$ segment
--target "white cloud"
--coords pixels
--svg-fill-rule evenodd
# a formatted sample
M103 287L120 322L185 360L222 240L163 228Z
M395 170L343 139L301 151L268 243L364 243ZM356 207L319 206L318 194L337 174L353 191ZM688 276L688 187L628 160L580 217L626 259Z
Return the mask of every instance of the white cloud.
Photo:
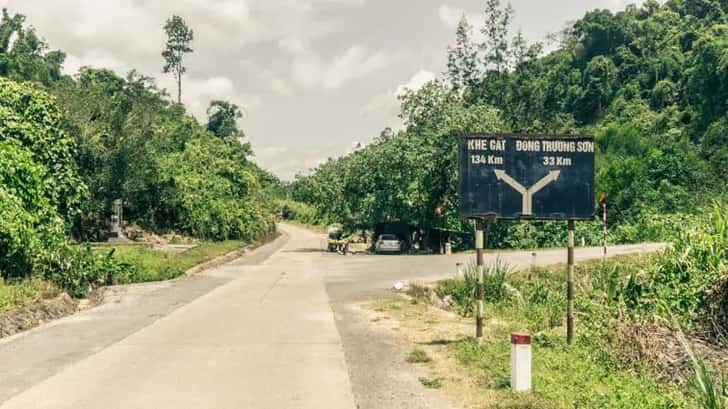
M416 73L405 83L398 86L394 95L398 96L403 95L408 90L416 91L418 90L428 83L436 79L437 76L432 72L427 70L421 69Z
M182 88L182 99L188 110L191 113L201 121L206 120L207 116L206 112L210 102L214 100L220 99L228 101L237 105L246 112L259 108L262 104L262 100L259 96L242 93L237 90L232 80L226 77L221 76L206 78L198 78L190 76L183 77ZM174 79L171 75L163 76L158 82L161 88L165 88L171 95L176 95L177 86Z
M63 67L63 71L65 74L72 75L76 74L83 67L99 68L110 69L118 71L125 71L126 68L124 63L116 58L109 52L101 50L90 50L79 57L73 54L67 54Z
M285 180L292 180L296 174L307 174L311 170L323 163L327 161L329 157L336 157L348 151L345 147L327 145L329 146L324 146L305 148L295 148L295 150L282 146L274 146L266 148L259 148L253 147L256 153L253 159L259 164L265 167L274 167L278 176Z
M267 87L275 94L282 96L288 96L292 95L293 91L288 81L277 74L272 70L259 65L251 60L241 60L240 65L246 68L265 83Z
M456 29L461 18L464 13L464 9L449 6L442 4L438 9L438 15L442 23L448 28L452 30Z
M370 53L365 47L353 46L348 49L341 55L329 61L325 61L314 53L306 53L295 57L291 68L293 80L298 84L307 88L321 87L327 90L337 89L349 82L366 76L387 67L393 61L392 57L381 51Z
M256 157L265 159L270 158L274 158L278 156L282 155L288 152L290 148L287 146L268 146L257 150L256 153Z
M367 117L381 114L392 117L399 114L400 103L398 98L408 90L416 91L429 82L438 78L433 72L423 69L421 69L409 78L409 80L397 86L393 89L388 90L373 97L361 110L361 114ZM397 126L402 125L399 122Z
M463 8L448 6L450 5L443 4L438 9L438 17L445 27L454 32L455 32L462 17L464 15L469 23L473 28L471 40L476 43L482 42L484 38L483 34L480 32L479 28L481 24L482 15L477 12L469 12Z

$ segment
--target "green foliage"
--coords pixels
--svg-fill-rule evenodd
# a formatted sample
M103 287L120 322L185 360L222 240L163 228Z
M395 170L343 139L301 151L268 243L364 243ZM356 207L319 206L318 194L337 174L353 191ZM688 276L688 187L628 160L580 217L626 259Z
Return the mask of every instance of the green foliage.
M613 241L667 240L675 234L667 223L699 212L712 198L728 190L726 105L728 100L726 5L705 0L657 2L651 1L614 13L608 10L592 10L553 39L561 41L559 48L542 57L540 44L528 44L521 34L507 41L513 11L496 0L485 1L483 18L479 28L483 41L475 41L470 21L463 19L458 26L454 45L448 48L448 73L416 90L410 90L401 97L401 114L407 130L395 133L387 130L371 145L344 158L329 161L292 185L293 199L310 204L321 218L344 223L349 228L369 227L379 222L399 220L422 227L444 227L470 233L474 227L457 220L455 133L472 131L489 133L502 131L597 135L597 192L607 192ZM491 247L525 247L563 244L563 230L558 224L543 223L536 230L526 225L499 223L492 233ZM582 231L588 243L597 244L597 223ZM444 216L435 218L432 210L440 204Z
M661 255L650 272L648 281L644 283L646 289L644 298L640 302L640 308L656 311L664 316L676 316L686 328L695 329L707 307L706 300L707 293L728 271L728 204L715 202L713 210L706 218L701 225L691 226L681 233L671 247Z
M69 229L79 241L106 240L111 206L117 198L123 201L125 220L159 232L174 230L212 240L236 239L250 241L274 229L271 200L262 196L272 190L280 183L249 161L250 146L242 141L243 133L236 125L241 112L234 104L224 101L213 101L210 112L210 123L204 127L184 112L184 107L169 102L165 91L157 89L153 80L133 71L123 78L109 70L84 68L73 78L60 75L64 54L50 50L31 27L26 29L24 17L3 12L0 34L0 276L15 281L26 278L45 279L74 296L84 296L88 290L100 285L151 277L132 264L117 260L111 252L104 254L81 249L69 240ZM180 83L185 68L182 64L183 55L189 52L193 34L179 17L173 17L165 27L168 35L165 72L173 72Z
M427 363L432 361L432 360L423 349L416 348L409 353L406 359L407 362L412 363Z
M54 296L58 291L46 282L39 279L27 280L20 283L7 283L0 277L0 314L6 311L12 310L16 308L42 299L48 296Z
M32 156L32 160L46 169L42 176L44 194L51 205L55 207L64 215L71 217L76 214L85 191L85 187L78 176L74 159L75 149L74 139L62 129L62 118L54 99L45 92L30 84L20 84L0 77L0 141L23 146Z
M201 242L195 247L180 253L151 248L146 246L119 246L111 248L103 247L93 250L102 257L112 252L120 271L114 277L115 283L124 284L166 280L176 278L194 266L240 248L245 244L241 241L231 241L218 242Z
M32 27L24 27L25 17L19 14L10 15L7 10L3 8L0 20L0 77L6 77L18 81L33 81L44 85L48 85L61 78L61 67L65 59L65 54L59 51L48 51L48 45L38 36Z
M442 387L442 379L440 378L434 378L420 377L419 380L422 385L427 388L432 389L438 389Z
M216 100L211 102L207 111L208 119L207 130L221 138L231 138L235 139L242 136L242 131L238 129L237 120L243 117L242 112L238 106L222 100Z
M249 239L272 229L258 177L266 177L259 168L246 159L251 154L249 146L241 141L242 132L227 123L216 123L217 107L210 111L212 122L205 127L167 102L151 80L132 72L124 79L107 70L83 69L76 81L59 84L56 90L63 104L68 126L77 136L79 151L78 160L80 170L92 193L90 199L83 203L84 212L75 220L74 233L81 240L104 240L108 232L108 221L113 200L122 199L125 219L155 231L175 230L207 239L223 240L231 238ZM214 107L222 106L234 108L232 104L217 100Z
M689 386L693 389L700 409L725 409L728 405L728 383L723 375L710 369L706 363L696 355L683 333L680 331L678 337L687 354L695 374L690 378Z
M475 305L478 276L477 267L473 264L469 264L465 269L462 277L440 281L435 293L441 298L449 296L453 299L455 309L461 316L473 316ZM508 266L497 260L497 262L486 267L484 271L483 283L485 300L490 303L496 303L505 299L507 295L505 284L505 280L508 270Z
M0 77L0 183L0 276L9 279L23 279L36 273L43 277L48 270L58 275L69 270L73 267L53 269L43 264L68 245L65 238L65 222L59 215L73 216L77 211L84 188L75 171L73 139L66 135L60 127L61 118L54 101L49 95L29 84L18 84ZM74 287L73 292L81 292Z
M73 297L83 297L91 290L102 285L115 284L115 277L121 273L123 266L116 263L112 252L105 254L96 254L88 247L83 249L74 244L66 242L56 242L42 250L38 257L36 270L43 278L66 291Z
M611 408L615 409L630 408L652 408L671 409L692 407L676 387L661 384L651 374L618 370L601 360L593 345L583 344L568 347L564 340L550 333L534 337L532 370L534 391L527 394L513 392L510 388L510 353L511 347L505 330L495 330L492 337L488 337L485 344L479 345L472 339L455 342L447 347L461 365L471 370L473 382L488 390L488 396L502 408Z
M329 224L327 220L321 219L315 209L305 203L289 200L280 200L276 206L276 214L279 214L285 220L292 220L309 225L320 226L324 226Z
M169 184L175 188L164 191L161 200L177 211L178 226L184 231L202 239L217 240L235 239L252 240L275 229L274 223L257 201L254 193L257 188L255 175L237 162L229 146L206 134L201 134L198 139L190 141L186 146L184 151L168 156L161 166L162 174L169 175Z
M313 175L298 178L291 188L291 199L309 204L316 210L319 219L340 222L349 230L365 229L381 221L404 221L415 225L461 229L469 229L468 224L461 222L453 204L457 202L456 163L458 132L486 127L499 130L499 112L484 106L463 107L446 103L452 96L446 87L434 83L405 98L432 100L433 111L420 110L415 104L405 120L423 132L401 132L396 134L386 131L372 144L347 157L329 161L318 167ZM433 211L439 204L444 205L444 213L440 218ZM430 131L430 126L436 126L446 134Z
M675 228L673 245L662 253L648 256L617 257L604 263L596 261L576 265L576 290L575 311L579 328L575 345L566 347L563 327L566 308L566 282L565 265L538 268L507 274L502 285L507 290L506 297L485 297L486 343L484 348L469 340L452 344L450 348L462 364L475 370L485 385L498 391L499 401L540 404L559 402L556 406L601 407L693 407L678 389L657 382L647 367L638 367L633 371L624 371L620 364L620 350L614 347L612 325L617 320L638 320L656 316L668 321L672 319L699 336L708 335L713 329L705 315L710 314L707 296L717 282L724 280L728 271L728 208L724 202L715 202L708 217L684 219L683 225ZM528 398L510 396L507 392L509 370L507 337L510 332L526 329L534 335L534 394ZM711 370L693 355L691 359L695 370L692 386L699 407L724 407L726 400L724 381L721 375ZM441 281L434 290L440 296L451 295L458 313L472 314L475 303L473 295L474 279L466 273L465 278Z
M0 188L0 256L0 277L9 278L22 278L30 275L33 270L35 253L39 245L35 230L36 222L35 217L23 207L18 197L9 192L4 188Z

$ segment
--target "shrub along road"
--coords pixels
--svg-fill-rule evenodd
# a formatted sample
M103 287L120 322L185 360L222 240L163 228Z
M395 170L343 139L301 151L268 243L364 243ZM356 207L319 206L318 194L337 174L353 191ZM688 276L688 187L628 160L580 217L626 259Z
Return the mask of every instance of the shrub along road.
M417 380L417 373L405 364L406 351L385 335L369 332L366 318L353 304L386 295L393 280L433 280L450 276L455 271L455 262L467 262L473 255L441 256L344 256L320 253L321 236L301 228L283 225L284 237L227 265L172 282L134 286L122 292L115 301L0 342L0 401L3 408L173 408L196 407L235 408L323 408L391 408L450 407L436 391L424 389ZM566 253L562 249L536 252L503 252L499 257L515 267L563 262ZM615 247L612 254L652 250L660 245ZM577 259L600 257L600 249L578 249Z

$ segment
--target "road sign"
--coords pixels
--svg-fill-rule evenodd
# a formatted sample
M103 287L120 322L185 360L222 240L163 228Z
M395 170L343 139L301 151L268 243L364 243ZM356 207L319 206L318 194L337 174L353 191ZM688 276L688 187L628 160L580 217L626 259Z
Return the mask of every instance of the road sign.
M459 146L459 162L460 175L459 202L461 218L492 216L502 219L557 219L584 220L593 218L595 209L594 164L594 142L592 137L576 136L475 134L462 137Z

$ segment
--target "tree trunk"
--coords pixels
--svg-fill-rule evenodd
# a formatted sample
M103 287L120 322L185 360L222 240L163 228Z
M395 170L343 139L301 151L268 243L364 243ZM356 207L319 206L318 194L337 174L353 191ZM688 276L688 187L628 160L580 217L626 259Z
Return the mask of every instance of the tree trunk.
M181 97L182 93L181 86L181 73L178 73L177 80L178 78L178 104L181 104Z

